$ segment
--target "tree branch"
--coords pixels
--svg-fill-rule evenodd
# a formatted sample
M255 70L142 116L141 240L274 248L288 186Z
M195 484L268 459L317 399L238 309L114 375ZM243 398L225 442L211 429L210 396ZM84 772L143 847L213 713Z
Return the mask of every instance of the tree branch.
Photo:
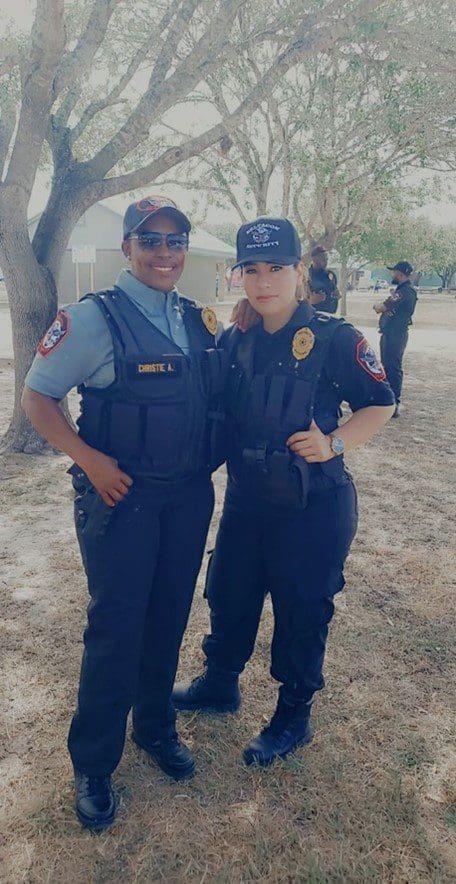
M49 115L54 99L54 82L56 70L63 52L64 44L63 0L38 0L35 18L31 31L28 60L24 70L23 81L22 102L17 131L5 181L5 185L16 189L19 204L26 210L34 182L49 119Z
M10 74L20 64L21 56L19 46L7 38L0 40L0 77Z
M74 49L63 57L56 73L54 88L56 97L66 88L71 87L71 95L76 91L78 97L78 86L85 75L104 39L112 15L116 8L123 0L93 0L93 4L85 27ZM68 113L72 110L70 106ZM62 117L64 113L62 108Z
M160 156L144 166L132 172L110 178L105 178L100 183L93 179L93 188L100 199L142 186L154 180L173 166L197 155L220 139L229 128L235 128L247 115L255 109L265 90L272 90L276 82L298 61L319 51L326 51L345 33L347 26L351 27L356 20L381 4L384 0L361 0L345 18L338 18L330 26L322 19L315 35L307 31L308 19L300 23L295 36L285 51L281 53L249 94L227 118L204 133L177 146L171 147ZM123 127L118 134L98 155L93 163L87 164L95 180L95 171L101 154L104 160L103 165L107 164L107 157L111 156L109 169L116 163L118 149L124 156L127 150L118 146L126 127ZM336 1L330 7L337 7ZM136 117L135 127L139 124Z
M118 103L122 94L127 87L142 63L146 62L153 52L154 57L158 55L162 56L162 49L165 44L168 53L171 47L175 48L180 39L184 25L184 20L180 28L167 33L166 45L161 39L159 48L152 40L149 33L131 59L124 73L116 84L106 96L90 103L83 112L78 122L71 131L70 144L74 145L97 114ZM157 28L157 34L161 34L168 29L171 21L178 10L180 4L179 0L174 0L167 8ZM196 6L193 1L190 6Z
M15 100L8 94L3 99L1 108L0 125L0 181L2 180L4 168L17 120Z
M151 75L147 90L123 125L112 138L93 158L87 168L90 175L96 178L104 175L137 146L147 140L152 119L159 117L172 106L174 102L191 91L209 70L219 65L218 54L226 40L232 20L243 0L223 0L221 11L214 13L214 17L208 24L194 51L187 56L170 77L164 80L162 70L158 63Z

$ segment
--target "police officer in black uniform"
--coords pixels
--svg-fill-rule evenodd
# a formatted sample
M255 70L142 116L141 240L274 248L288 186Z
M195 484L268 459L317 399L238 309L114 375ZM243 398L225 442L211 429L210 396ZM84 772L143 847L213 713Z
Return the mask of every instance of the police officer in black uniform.
M252 654L266 592L271 593L275 622L271 653L271 675L281 684L277 708L269 725L245 747L244 762L266 766L311 739L310 708L314 693L324 687L322 669L329 623L334 611L333 596L344 587L343 567L357 526L356 491L344 464L343 452L367 441L391 417L395 401L382 367L363 335L343 320L316 312L307 301L296 303L296 293L302 277L300 243L294 226L287 219L261 218L240 228L237 241L237 266L242 266L246 293L252 307L261 315L262 321L243 336L235 327L225 332L221 342L230 355L226 407L232 423L226 499L215 548L208 573L207 594L211 615L211 632L202 642L207 661L205 672L188 685L177 685L172 696L179 709L227 712L236 710L240 703L238 678ZM349 402L354 415L338 429L339 405L344 400Z
M123 250L132 268L121 272L114 288L93 294L61 311L44 338L28 376L23 397L24 409L40 433L76 461L71 469L75 491L75 522L90 595L77 709L69 732L69 748L75 771L77 816L83 825L96 831L108 827L115 819L116 799L110 780L122 754L128 713L133 708L133 739L169 775L178 780L194 773L193 755L177 736L171 694L182 636L185 629L213 507L212 467L210 444L214 400L223 381L215 313L179 295L175 287L184 265L190 230L190 220L167 198L148 197L131 205L124 216ZM72 431L57 402L77 383L82 398L78 434Z
M403 371L402 362L408 339L408 331L417 302L417 293L410 281L410 277L414 269L408 261L400 261L392 267L387 268L393 272L392 282L396 285L395 292L383 302L374 305L374 310L379 314L380 346L381 359L390 385L394 393L396 402L394 417L398 417L401 410L401 398L403 378Z
M309 268L308 280L309 294L309 302L318 310L333 314L336 313L340 297L340 293L337 286L337 277L334 271L327 269L328 255L325 249L321 246L315 246L311 253L312 261Z

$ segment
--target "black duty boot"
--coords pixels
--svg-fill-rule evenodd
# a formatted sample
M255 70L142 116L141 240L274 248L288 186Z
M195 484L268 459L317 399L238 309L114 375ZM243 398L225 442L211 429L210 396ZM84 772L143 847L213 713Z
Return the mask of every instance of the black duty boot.
M195 764L193 756L189 748L182 742L181 742L177 733L164 737L160 740L152 741L145 740L132 733L132 740L150 756L167 775L177 780L186 779L192 777L195 771Z
M102 831L114 823L117 806L116 798L111 783L111 776L93 777L75 771L76 813L79 820L83 826L94 831Z
M287 698L281 692L276 710L269 724L246 747L243 754L244 760L247 765L256 764L262 766L268 766L277 758L283 758L300 746L310 742L313 735L310 722L311 703Z
M208 664L203 674L197 677L188 685L182 683L175 685L172 696L172 701L176 708L180 710L221 713L236 712L241 704L241 695L238 683L239 673L234 671L226 670Z

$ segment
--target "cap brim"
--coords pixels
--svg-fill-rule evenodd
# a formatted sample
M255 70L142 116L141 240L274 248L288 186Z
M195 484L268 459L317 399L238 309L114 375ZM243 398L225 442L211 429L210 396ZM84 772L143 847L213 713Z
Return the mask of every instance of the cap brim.
M395 266L387 266L387 268L385 269L391 270L395 270L398 268Z
M176 220L183 228L184 232L190 233L191 227L191 223L186 215L178 209L171 206L164 206L153 210L149 213L145 213L138 224L128 232L132 233L139 229L147 220L160 214L161 213L165 213Z
M249 264L263 263L274 264L285 266L289 266L299 262L301 259L295 256L274 256L269 253L266 255L257 254L251 257L245 258L233 265L231 269L234 270L239 267L243 267Z

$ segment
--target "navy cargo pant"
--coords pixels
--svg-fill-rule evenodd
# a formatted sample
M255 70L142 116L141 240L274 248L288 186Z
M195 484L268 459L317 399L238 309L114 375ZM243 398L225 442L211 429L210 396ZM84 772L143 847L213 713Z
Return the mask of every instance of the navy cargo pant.
M174 732L175 714L170 700L182 637L186 626L214 504L213 488L210 478L204 475L181 484L166 487L135 481L128 496L112 510L106 506L90 485L76 478L75 516L77 533L87 577L90 597L77 707L70 729L68 744L74 767L86 775L101 776L110 774L118 764L123 750L128 712L133 708L133 728L147 742Z
M203 649L210 663L222 668L241 672L252 654L266 593L271 593L274 615L274 629L271 653L271 676L284 685L288 695L307 702L324 684L322 671L329 623L334 611L333 596L344 587L343 566L357 527L357 504L355 486L350 482L310 497L307 508L286 516L261 505L256 510L251 501L245 500L229 486L207 582L207 594L211 617L211 633L203 640Z
M401 395L403 379L403 373L402 362L408 339L408 331L399 331L392 333L382 333L380 337L380 348L381 360L389 383L394 393L397 405L401 400Z

